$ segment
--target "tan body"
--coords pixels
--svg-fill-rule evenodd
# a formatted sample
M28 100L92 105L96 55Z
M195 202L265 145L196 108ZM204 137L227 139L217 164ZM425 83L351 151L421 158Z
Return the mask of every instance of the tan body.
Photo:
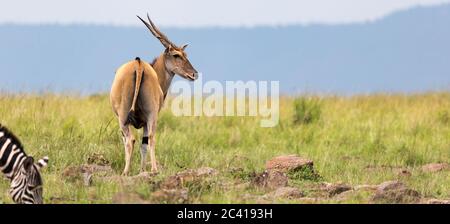
M163 103L163 93L159 84L158 78L156 73L152 66L147 63L142 61L134 60L123 65L118 69L111 89L110 100L114 112L119 120L119 124L123 134L125 149L125 163L124 175L128 174L130 167L131 157L134 147L135 139L130 129L130 124L138 128L144 127L144 135L149 137L149 144L143 144L141 152L141 171L145 170L145 159L147 150L151 151L152 171L157 171L152 167L156 167L156 159L154 158L155 152L155 140L156 120L160 109ZM140 88L136 87L139 71L142 71L141 76ZM133 122L129 120L129 116L134 116ZM136 99L135 106L133 106L133 99ZM139 88L137 97L135 94Z
M174 75L179 74L183 77L192 81L196 79L197 72L187 59L187 56L184 51L185 46L181 48L177 47L166 38L154 25L148 17L151 25L139 18L161 42L167 49L156 59L152 65L137 58L120 66L116 73L111 89L110 96L110 101L113 111L117 117L123 136L123 140L125 148L125 167L123 173L125 176L129 173L131 161L131 157L134 147L135 139L130 129L130 125L138 129L143 128L143 139L141 149L141 172L145 171L146 159L146 153L150 150L152 172L157 172L157 165L155 153L155 147L156 141L155 137L158 114L163 104Z

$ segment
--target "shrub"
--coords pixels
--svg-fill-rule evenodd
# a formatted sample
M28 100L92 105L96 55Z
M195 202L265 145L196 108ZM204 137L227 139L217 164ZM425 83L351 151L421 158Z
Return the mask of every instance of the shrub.
M298 125L303 124L309 124L314 122L320 119L322 107L320 100L316 98L307 98L301 97L303 98L297 98L294 102L294 124Z
M443 110L439 112L437 116L437 119L439 123L446 125L450 123L450 113L448 111L444 110Z

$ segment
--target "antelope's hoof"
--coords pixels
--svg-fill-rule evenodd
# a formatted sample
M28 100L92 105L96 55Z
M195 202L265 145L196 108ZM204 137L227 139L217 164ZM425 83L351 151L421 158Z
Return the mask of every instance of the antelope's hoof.
M129 172L127 171L123 171L121 175L124 176L128 176L129 174Z
M156 169L152 169L150 173L153 175L155 175L159 174L159 171Z

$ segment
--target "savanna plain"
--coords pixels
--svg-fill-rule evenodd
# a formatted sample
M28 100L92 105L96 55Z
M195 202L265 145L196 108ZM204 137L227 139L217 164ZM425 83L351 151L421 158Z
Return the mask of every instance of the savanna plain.
M156 152L159 168L159 174L145 173L139 175L141 131L135 131L136 142L133 154L131 175L121 176L124 164L124 148L117 121L111 109L108 94L84 96L45 94L34 95L0 93L0 122L16 134L22 142L27 153L37 158L50 157L49 166L42 171L44 183L44 203L426 203L430 200L450 200L450 176L448 165L450 161L450 92L431 92L417 94L378 94L347 96L325 96L311 95L285 96L280 98L280 120L278 125L272 128L260 128L261 117L178 117L173 115L170 109L170 98L160 113L158 123ZM267 161L281 155L294 155L300 158L312 161L313 165L274 175L265 171ZM13 203L8 194L9 184L6 178L0 178L0 203ZM392 186L403 189L400 193L395 191L379 192Z

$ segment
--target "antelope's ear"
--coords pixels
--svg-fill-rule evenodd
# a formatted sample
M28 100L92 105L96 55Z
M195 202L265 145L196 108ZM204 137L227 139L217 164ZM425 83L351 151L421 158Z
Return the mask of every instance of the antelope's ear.
M180 48L184 51L185 50L188 45L189 47L189 44L185 44Z
M34 163L34 161L33 157L28 157L24 160L23 164L23 168L28 172L32 170L31 169Z
M38 160L37 164L36 164L38 169L40 170L41 169L44 167L46 167L48 164L49 158L46 156L42 158L43 159Z

